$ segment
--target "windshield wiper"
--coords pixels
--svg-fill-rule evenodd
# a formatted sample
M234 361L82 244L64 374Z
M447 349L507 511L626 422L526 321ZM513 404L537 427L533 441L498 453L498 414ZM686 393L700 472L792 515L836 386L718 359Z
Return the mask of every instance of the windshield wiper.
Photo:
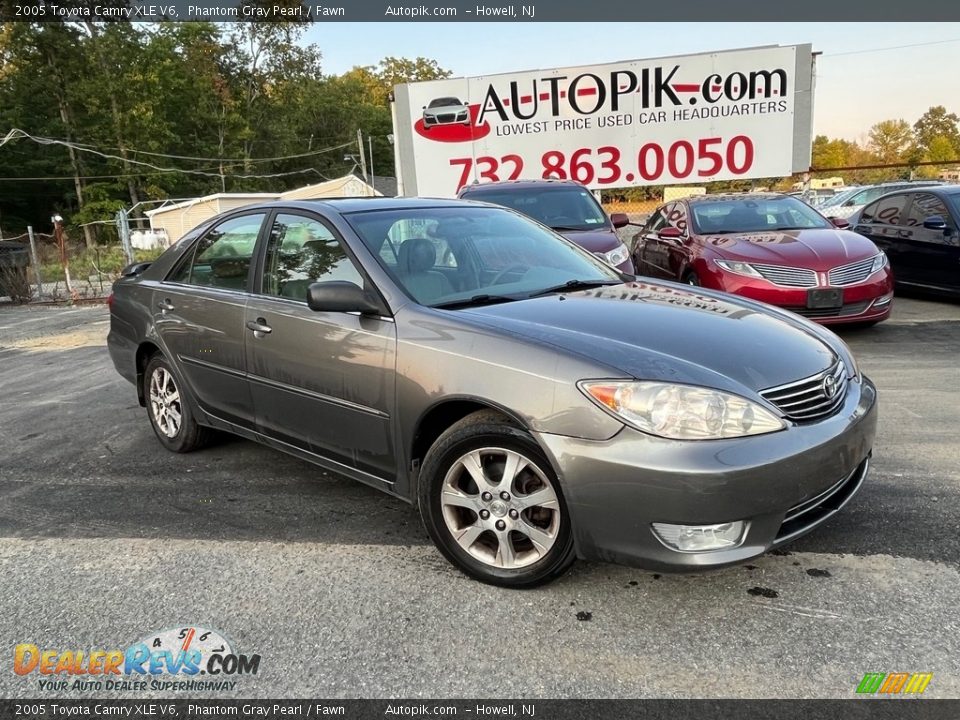
M565 231L569 232L578 231L588 231L592 228L577 227L571 226L566 226L550 225L550 229L557 231Z
M574 279L560 285L554 286L531 294L526 297L530 298L539 297L553 293L571 290L582 290L605 286L621 284L619 281L609 280L586 280Z
M438 309L455 309L465 307L487 305L514 301L519 298L502 295L483 294L479 294L466 299L453 300L430 305L430 307Z

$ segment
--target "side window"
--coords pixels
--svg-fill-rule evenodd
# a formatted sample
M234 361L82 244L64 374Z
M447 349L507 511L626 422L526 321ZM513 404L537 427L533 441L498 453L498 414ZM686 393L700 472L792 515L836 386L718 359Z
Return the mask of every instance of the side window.
M904 219L904 213L909 195L905 194L896 194L881 198L875 205L876 207L871 222L878 224L891 225L901 225Z
M352 282L361 287L365 286L363 278L330 229L316 219L294 214L278 214L271 230L264 269L262 289L264 294L306 301L307 288L314 282L340 280Z
M676 202L666 206L665 211L667 214L667 224L678 229L685 235L687 234L688 221L686 207L683 202Z
M647 233L655 234L666 225L667 207L663 206L656 210L648 222L647 227Z
M176 272L171 280L192 285L239 290L246 290L249 270L256 242L265 214L260 213L233 218L217 225L205 234L196 245L190 258Z
M904 222L905 225L922 227L924 222L928 217L935 216L941 216L946 222L950 223L950 214L946 206L942 200L936 196L928 193L918 193L915 196L909 212Z
M878 207L878 203L873 203L866 206L861 212L859 222L866 224L875 222L876 213Z

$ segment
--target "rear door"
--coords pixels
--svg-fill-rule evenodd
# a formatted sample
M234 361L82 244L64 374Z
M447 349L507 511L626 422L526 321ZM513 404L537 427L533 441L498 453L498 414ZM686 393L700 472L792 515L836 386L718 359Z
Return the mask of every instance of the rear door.
M153 308L154 324L163 346L181 372L193 396L204 411L218 418L246 427L253 427L253 408L245 377L246 369L244 316L254 249L266 215L263 211L232 216L214 226L203 235L175 269L153 292Z
M323 217L294 210L278 211L272 223L255 288L246 309L246 323L248 373L258 429L270 437L384 479L393 479L397 470L390 422L394 413L396 336L393 318L363 316L353 313L311 311L306 302L307 287L313 282L339 280L351 281L362 287L369 282L347 250L342 238Z
M916 192L907 210L900 240L900 264L906 268L911 282L921 285L960 291L960 233L958 229L957 218L948 208L943 199L931 193ZM924 221L940 217L947 223L945 228L925 228Z

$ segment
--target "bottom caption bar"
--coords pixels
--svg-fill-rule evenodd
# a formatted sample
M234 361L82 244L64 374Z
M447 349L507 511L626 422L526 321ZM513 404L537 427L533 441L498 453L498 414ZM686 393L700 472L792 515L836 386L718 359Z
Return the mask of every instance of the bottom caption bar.
M276 719L337 717L364 720L371 718L474 718L488 720L493 718L551 720L623 720L635 718L750 718L754 720L803 720L869 718L887 718L899 720L956 720L960 715L960 700L919 700L865 699L861 697L847 700L464 700L118 700L0 700L0 718L101 718L148 719L251 718Z

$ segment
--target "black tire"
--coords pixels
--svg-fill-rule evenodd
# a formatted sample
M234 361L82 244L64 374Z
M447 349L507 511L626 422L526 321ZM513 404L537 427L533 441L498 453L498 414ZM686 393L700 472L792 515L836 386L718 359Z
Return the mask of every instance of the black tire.
M189 402L186 397L186 391L163 354L158 352L153 355L148 362L143 375L143 389L147 407L147 413L152 427L158 439L165 448L175 453L187 453L201 448L209 443L213 435L213 430L198 424L195 419ZM179 394L178 400L170 403L170 409L178 413L180 421L175 433L168 433L172 426L167 425L165 429L163 420L159 418L151 397L151 383L157 371L163 371L168 374L173 387Z
M549 582L563 574L575 560L570 518L556 475L540 447L526 431L512 424L500 414L492 411L480 411L460 420L443 433L428 451L419 475L418 502L422 520L432 540L443 555L468 576L485 583L512 588L529 588ZM502 449L520 454L540 472L535 475L529 469L517 474L517 483L530 481L542 485L545 478L556 496L558 509L546 511L534 507L531 512L557 513L554 520L558 523L552 545L543 555L530 543L527 550L519 550L512 539L507 541L515 553L540 554L538 559L521 567L498 567L471 554L458 543L447 524L440 498L448 474L466 454L479 449ZM508 538L517 538L522 547L525 537L521 531L506 530ZM533 519L528 510L521 510L524 521ZM509 522L516 517L512 513L503 519ZM521 500L523 495L513 495L513 501ZM494 538L493 530L486 530L490 538ZM481 515L474 513L478 525ZM477 543L485 541L482 534ZM490 515L490 523L497 519Z
M701 286L699 277L695 271L691 270L684 275L683 282L689 285L698 287Z

